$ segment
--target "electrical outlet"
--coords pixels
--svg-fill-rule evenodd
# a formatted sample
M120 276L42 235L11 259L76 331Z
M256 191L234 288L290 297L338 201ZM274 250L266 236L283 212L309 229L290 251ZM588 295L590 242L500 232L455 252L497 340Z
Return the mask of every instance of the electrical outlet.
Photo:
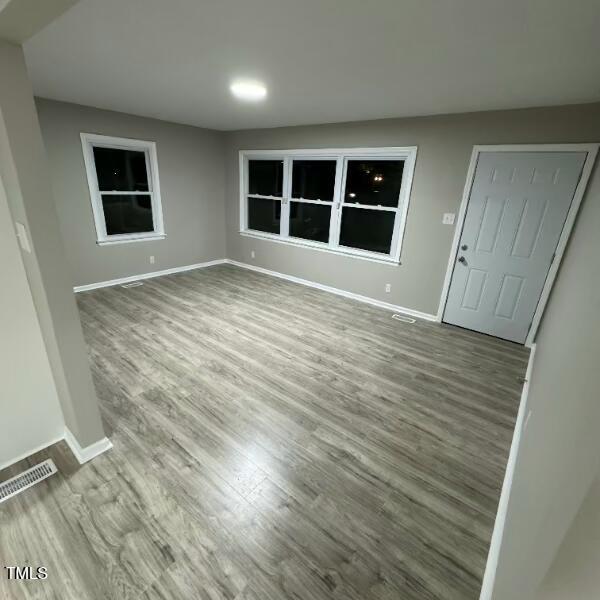
M255 257L255 252L253 249L251 252L251 258L254 259Z
M391 291L391 284L389 283L388 282L385 286L385 291L386 293L390 293Z
M449 225L453 225L455 221L455 214L453 213L444 213L443 216L443 224Z
M155 258L152 254L149 258L149 260L150 264L154 264L155 262Z

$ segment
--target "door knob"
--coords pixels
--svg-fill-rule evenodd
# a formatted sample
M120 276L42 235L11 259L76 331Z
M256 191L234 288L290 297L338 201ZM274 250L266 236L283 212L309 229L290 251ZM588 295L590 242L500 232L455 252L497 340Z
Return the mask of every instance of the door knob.
M460 256L458 259L458 263L459 262L463 264L466 264L466 260L464 256Z
M465 244L464 244L461 246L461 250L466 251L468 248L469 247Z

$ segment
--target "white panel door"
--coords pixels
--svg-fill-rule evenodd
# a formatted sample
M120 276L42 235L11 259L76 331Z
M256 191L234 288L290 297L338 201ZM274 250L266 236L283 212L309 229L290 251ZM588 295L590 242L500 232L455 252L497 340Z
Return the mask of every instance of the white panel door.
M520 343L524 343L535 312L586 157L586 152L490 152L481 152L478 159L443 318L445 322Z

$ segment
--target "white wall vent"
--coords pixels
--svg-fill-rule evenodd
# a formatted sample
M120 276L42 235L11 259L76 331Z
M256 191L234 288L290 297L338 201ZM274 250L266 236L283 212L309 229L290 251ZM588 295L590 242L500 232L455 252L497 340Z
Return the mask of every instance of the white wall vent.
M129 288L141 286L143 285L143 282L139 281L136 281L134 282L122 285L121 287L124 288Z
M392 318L403 322L410 323L416 323L416 319L412 318L399 314L396 313L392 315Z
M49 459L0 484L0 503L5 501L28 488L56 473L57 469L52 459Z

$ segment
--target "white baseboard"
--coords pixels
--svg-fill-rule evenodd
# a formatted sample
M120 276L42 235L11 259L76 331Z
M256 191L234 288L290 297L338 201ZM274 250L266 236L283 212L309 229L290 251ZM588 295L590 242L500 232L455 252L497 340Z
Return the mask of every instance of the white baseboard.
M208 267L221 264L230 264L297 283L303 285L362 302L385 309L428 321L437 321L437 316L385 302L365 296L282 273L229 259L219 259L211 261L142 274L73 287L75 293L124 284L146 279Z
M229 259L225 259L225 263L279 278L310 287L338 295L372 305L381 308L400 313L423 320L432 321L437 321L437 316L432 314L426 313L385 302L369 297L354 293L315 282L256 266Z
M82 464L92 459L113 447L112 444L108 438L104 438L87 447L82 448L72 433L66 427L63 435L33 448L17 457L11 459L5 463L0 465L0 470L7 468L14 464L31 456L51 446L64 440L80 464Z
M157 271L110 280L79 286L75 286L73 289L75 293L83 292L100 288L124 284L140 280L153 278L192 270L203 268L226 263L226 259L218 259L216 260Z
M63 440L65 436L61 436L57 438L45 443L39 445L16 457L11 459L0 465L0 471L11 466L16 463L33 455Z
M491 600L493 592L496 574L503 538L509 499L511 492L517 456L519 451L520 443L528 412L528 395L536 348L536 344L532 343L531 349L516 422L500 498L488 555L480 596L480 600Z
M80 445L70 430L66 429L65 432L64 439L72 452L80 464L83 464L112 448L112 444L108 438L104 438L86 447L81 447Z

